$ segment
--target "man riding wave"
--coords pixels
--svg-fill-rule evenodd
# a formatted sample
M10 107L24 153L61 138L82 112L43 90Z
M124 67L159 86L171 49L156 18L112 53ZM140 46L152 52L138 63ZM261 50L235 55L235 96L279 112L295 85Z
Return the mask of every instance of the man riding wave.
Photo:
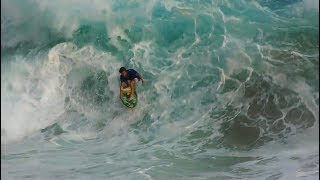
M125 67L121 67L119 70L120 76L120 95L122 95L125 87L129 87L131 88L131 92L129 100L130 101L134 99L134 95L136 83L140 81L140 79L142 83L144 83L144 79L143 78L138 72L133 69L128 69L128 71Z

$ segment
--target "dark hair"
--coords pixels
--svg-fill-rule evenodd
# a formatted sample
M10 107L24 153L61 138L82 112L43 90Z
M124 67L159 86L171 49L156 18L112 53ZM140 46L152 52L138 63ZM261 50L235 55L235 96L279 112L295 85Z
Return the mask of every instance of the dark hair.
M125 67L121 67L119 70L119 73L123 73L121 72L126 71L126 68Z

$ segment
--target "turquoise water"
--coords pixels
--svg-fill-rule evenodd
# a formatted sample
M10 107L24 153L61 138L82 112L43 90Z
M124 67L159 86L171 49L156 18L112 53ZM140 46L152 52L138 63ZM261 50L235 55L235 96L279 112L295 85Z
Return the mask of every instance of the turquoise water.
M6 179L241 179L318 179L319 173L319 2L315 0L288 0L280 1L258 0L179 0L151 1L143 0L118 1L112 0L77 1L21 0L3 0L1 4L1 178ZM119 99L119 76L118 69L122 66L135 69L145 77L146 84L138 86L139 103L133 111L126 108Z

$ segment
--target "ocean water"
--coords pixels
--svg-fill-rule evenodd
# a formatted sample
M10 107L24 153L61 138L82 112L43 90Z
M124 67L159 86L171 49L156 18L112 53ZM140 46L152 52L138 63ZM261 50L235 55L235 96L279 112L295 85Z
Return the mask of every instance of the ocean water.
M319 179L319 0L130 0L126 1L112 0L2 0L1 5L1 178L6 179L199 179ZM137 87L139 99L137 107L133 110L124 107L119 98L119 76L118 69L122 66L135 69L144 76L146 83Z

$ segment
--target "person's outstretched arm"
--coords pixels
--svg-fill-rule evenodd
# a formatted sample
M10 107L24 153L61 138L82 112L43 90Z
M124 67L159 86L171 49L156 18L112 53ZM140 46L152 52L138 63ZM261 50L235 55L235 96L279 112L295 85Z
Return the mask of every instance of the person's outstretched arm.
M143 84L144 82L144 80L142 76L138 73L136 74L141 80Z

